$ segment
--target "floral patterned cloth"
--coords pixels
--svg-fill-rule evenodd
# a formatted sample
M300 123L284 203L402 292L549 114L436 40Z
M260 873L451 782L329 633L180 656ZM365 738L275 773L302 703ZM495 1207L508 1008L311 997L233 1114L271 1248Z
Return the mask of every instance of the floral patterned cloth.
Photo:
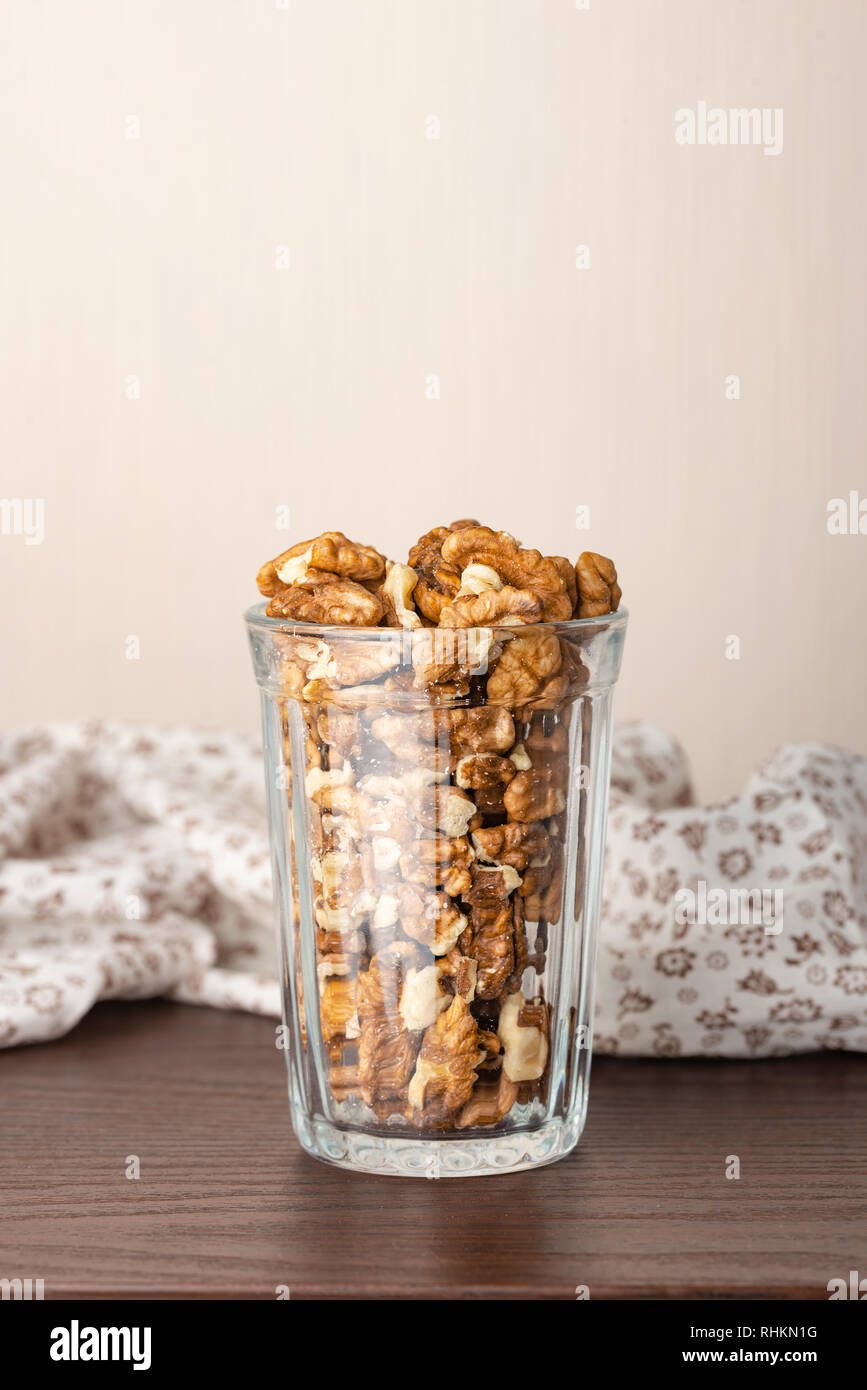
M682 751L666 736L644 725L624 728L615 739L594 1041L595 1050L623 1055L777 1056L820 1049L867 1050L867 759L816 743L783 747L753 774L741 796L701 810L692 806L687 767Z
M626 725L615 738L604 910L597 986L596 1049L625 1055L763 1056L825 1048L867 1049L867 760L817 745L783 748L752 777L742 797L703 810L692 807L688 768L678 746L652 727ZM0 738L0 1047L51 1039L69 1031L97 999L160 996L277 1016L269 861L260 750L237 735L101 723L31 727ZM728 900L730 889L753 891L752 916L759 901L778 902L784 910L744 921L742 898Z

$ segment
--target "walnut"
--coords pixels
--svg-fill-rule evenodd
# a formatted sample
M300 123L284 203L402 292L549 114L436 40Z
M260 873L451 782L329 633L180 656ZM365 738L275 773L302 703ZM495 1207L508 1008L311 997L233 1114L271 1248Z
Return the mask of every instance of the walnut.
M371 735L385 745L394 758L433 770L448 770L448 748L434 746L435 732L432 712L425 711L411 714L388 713L377 716L371 723Z
M298 586L283 588L272 598L266 610L267 616L321 624L344 626L375 626L383 616L384 610L381 600L361 585L351 580L335 579L317 584L311 589Z
M346 578L362 581L375 581L381 578L385 570L386 558L373 547L365 546L350 540L341 531L323 532L311 545L310 567L326 570Z
M334 976L326 979L322 985L320 1000L320 1013L323 1039L326 1043L338 1037L349 1038L358 1037L357 996L355 979L342 978Z
M302 692L306 684L306 676L302 668L291 661L283 659L280 666L279 679L281 689L287 697L300 701L302 697Z
M444 780L448 777L448 770L438 766L434 769L424 766L418 766L401 773L400 779L406 789L407 795L411 797L416 796L426 787Z
M463 1108L455 1123L458 1129L497 1123L510 1111L518 1096L518 1084L510 1079L502 1066L496 1079L489 1081L479 1081L475 1087L471 1098Z
M536 722L526 736L524 745L531 761L530 769L517 773L507 787L503 797L505 810L512 821L526 822L544 820L563 811L566 804L565 792L568 778L568 734L564 724L555 724L550 733L546 733L544 725Z
M561 812L566 804L564 792L556 783L551 773L543 769L518 773L506 789L503 797L504 807L511 820L526 822L546 819Z
M428 787L423 791L414 806L416 817L422 826L450 838L465 836L470 822L476 815L476 804L457 787L446 785Z
M332 1063L329 1072L329 1084L333 1097L336 1101L341 1102L360 1093L360 1084L359 1069L357 1065L343 1065Z
M479 1029L479 1044L485 1048L486 1056L479 1066L479 1071L492 1072L500 1070L502 1058L502 1049L498 1034L484 1029L480 1022Z
M342 785L328 785L315 792L311 799L320 809L325 826L342 842L343 846L357 842L362 838L372 806L371 800L354 787Z
M561 647L562 661L560 673L566 680L566 689L562 699L570 702L585 688L589 680L589 672L582 660L581 652L578 646L567 640L561 638ZM536 708L552 708L559 702L553 698L548 701L544 696L552 696L554 691L550 688L534 706Z
M474 1000L478 971L476 959L464 955L460 949L454 948L443 958L437 961L441 981L450 994L460 994L469 1004Z
M519 760L518 775L526 773L537 779L543 775L549 783L565 791L568 785L569 759L569 726L566 719L546 713L534 714L526 725Z
M471 905L490 905L505 902L511 893L520 886L521 877L511 865L474 865L472 873L472 887L463 895Z
M282 589L295 583L297 579L305 575L309 567L312 541L305 541L295 545L261 567L256 580L258 589L264 596L271 597L279 593ZM278 572L283 571L284 579Z
M556 634L549 632L529 632L511 639L505 643L494 668L488 676L487 687L487 699L489 704L513 709L524 706L543 696L560 671L562 663L561 647Z
M358 782L358 789L372 801L389 803L395 811L401 809L406 813L409 801L419 797L427 788L437 784L438 775L435 771L422 767L415 767L398 775L369 773Z
M407 790L401 777L388 774L366 773L357 784L358 790L364 793L372 802L398 802L405 803L407 796Z
M357 901L340 906L330 905L319 897L314 903L314 917L319 928L330 934L353 934L366 911L364 903Z
M385 575L386 559L374 549L348 540L342 532L324 532L313 540L299 543L264 565L257 576L257 584L262 594L271 597L277 595L284 586L294 586L304 579L309 570L318 570L346 579L360 581L379 580Z
M381 1104L395 1098L403 1099L415 1060L416 1048L413 1036L390 1015L379 1013L371 1016L361 1027L358 1045L360 1092L365 1103L379 1114Z
M307 775L311 835L323 850L332 847L357 854L359 843L364 840L369 819L373 811L373 804L370 798L353 786L332 781L340 774L336 771L326 772L313 768ZM352 772L346 767L343 772Z
M551 861L551 847L550 838L543 823L532 822L508 822L499 826L479 829L472 833L471 840L479 860L496 865L509 865L526 877L526 871L533 872Z
M475 960L464 957L460 952L452 950L449 954L420 969L409 969L400 997L399 1012L404 1025L410 1031L420 1031L429 1027L443 1010L450 1006L453 996L460 995L470 1004L474 996L477 969ZM443 988L444 983L450 986L447 990Z
M535 623L541 620L543 608L542 600L529 589L516 588L508 585L497 590L489 589L477 594L458 596L441 610L439 622L443 628L467 628L493 626L510 626Z
M362 931L354 930L349 933L334 932L319 928L316 934L317 957L322 960L355 957L362 954L364 950L364 937ZM345 971L334 971L342 975Z
M555 859L551 856L546 863L528 866L522 873L522 883L520 891L521 896L525 899L541 900L541 896L547 888L551 882L557 866Z
M548 1010L546 1005L540 998L534 1001L525 1003L520 1009L517 1016L517 1023L521 1028L536 1027L547 1037L548 1029Z
M363 827L365 833L374 845L376 840L388 840L400 846L405 846L417 833L409 812L409 804L405 793L403 797L395 796L379 799L374 797Z
M316 661L308 665L306 673L307 682L302 693L306 700L319 700L326 692L374 680L399 665L401 658L400 638L385 640L379 638L375 641L360 639L345 639L329 644L323 641L319 645L324 649Z
M504 815L504 790L516 773L516 769L510 758L505 758L495 754L468 754L457 761L454 773L455 779L459 786L473 790L476 807L483 815Z
M518 743L512 750L509 757L514 766L517 771L528 771L532 765L530 758L523 743Z
M305 778L305 789L308 797L321 806L324 794L338 787L350 787L354 781L354 773L350 767L326 770L318 767L309 769Z
M328 954L319 959L316 969L317 976L321 990L329 978L336 977L342 978L355 974L357 962L356 955L342 951ZM326 933L332 936L338 934Z
M331 851L350 852L354 847L351 826L339 815L335 815L330 812L321 813L315 803L308 805L308 819L311 853L321 855Z
M617 610L622 594L614 564L610 559L595 552L583 552L576 563L578 598L577 618L584 618L601 616Z
M502 708L482 707L464 709L458 708L448 711L450 739L452 751L460 756L470 753L506 753L513 747L515 740L514 720L508 710Z
M400 999L400 1016L405 1027L411 1031L420 1031L429 1027L441 1012L449 1006L451 999L440 987L440 973L437 964L431 964L421 969L409 971Z
M520 989L524 972L527 968L529 961L529 956L525 922L524 901L518 894L513 897L513 918L514 964L512 973L506 983L505 989L507 993Z
M274 640L275 647L280 654L279 675L280 686L285 695L295 700L301 700L303 689L307 682L307 672L311 665L329 653L325 643L308 636L299 636L287 633L276 633Z
M519 992L508 995L500 1009L498 1032L503 1048L502 1071L512 1082L537 1081L542 1075L546 1067L548 1053L547 1030L530 1023L522 1024L521 1017L528 1018L524 1012L526 1005L523 995Z
M490 662L499 654L500 644L490 629L474 628L459 631L452 628L426 628L412 634L411 659L415 671L415 688L428 690L432 686L454 683L463 694L469 689L468 681L471 676L486 674Z
M565 556L554 556L550 557L563 581L570 601L572 612L569 616L573 616L578 600L577 578L575 568Z
M397 942L374 956L368 969L357 976L358 1016L359 1020L358 1057L359 1090L365 1103L376 1111L395 1098L402 1099L415 1062L418 1041L402 1026L398 1012L398 999L403 979L417 957L413 945Z
M446 681L439 681L426 687L422 686L429 704L433 707L441 707L446 708L457 701L462 700L470 694L470 682L468 677L460 676L452 680ZM417 674L414 685L418 686L419 678Z
M422 536L409 552L409 564L418 576L414 595L416 606L429 621L437 623L443 607L457 594L460 587L460 570L455 566L442 561L442 543L450 535L450 528L442 526L433 529Z
M322 706L317 714L315 720L317 733L322 742L332 748L344 758L357 758L361 752L360 728L358 719L351 713L334 706Z
M530 591L541 603L540 617L542 621L551 622L571 618L572 606L566 584L554 561L541 555L539 551L520 549L516 540L509 533L493 531L486 526L465 528L451 533L442 540L441 553L444 562L458 569L461 575L469 567L483 566L494 571L507 587Z
M365 923L366 939L369 952L374 955L395 943L394 927L398 918L395 880L386 878L380 884L376 884L376 891L367 886L359 893L349 909L350 920L356 924L361 921ZM351 940L355 930L351 929L344 933L347 940ZM373 875L365 876L373 879Z
M427 893L414 884L401 884L397 891L397 898L400 926L405 933L437 956L445 955L451 950L467 927L469 921L445 892Z
M417 608L429 622L434 624L438 623L440 614L450 601L450 596L446 593L440 592L425 580L420 578L417 583L414 593L414 600Z
M349 906L362 887L361 866L357 857L341 851L328 851L323 856L311 856L311 873L322 897L329 907Z
M359 833L370 808L370 800L353 785L354 773L349 763L338 768L324 769L318 766L311 767L305 775L305 790L311 806L311 815L315 815L313 808L317 808L321 816L327 815L347 818L340 823L345 831Z
M406 882L432 888L441 886L450 897L457 896L470 887L472 882L469 867L475 855L465 836L451 839L420 839L411 843L406 853L400 857L401 874Z
M536 925L533 950L532 956L528 950L527 959L527 965L531 967L537 975L542 975L547 967L547 954L549 943L549 926L546 920L537 920ZM520 981L516 987L520 988Z
M457 598L474 595L479 595L491 591L500 591L503 587L503 581L494 569L484 564L471 564L461 573L461 586Z
M508 866L501 868L482 868L477 866L472 869L472 886L462 895L470 907L471 940L466 953L472 956L478 963L476 994L479 999L492 999L498 997L514 968L514 907L510 895L521 882L515 870Z
M457 787L474 790L490 788L500 784L507 784L517 775L515 766L511 759L495 754L468 754L457 761L454 774Z
M461 1109L469 1101L476 1078L476 1069L485 1056L485 1049L479 1046L478 1026L462 996L457 994L447 1008L426 1031L408 1090L408 1102L413 1111L420 1112L435 1101L435 1112L451 1113Z
M561 718L543 714L533 717L529 730L525 733L523 743L534 765L549 764L556 767L560 771L565 785L568 775L565 761L568 753L568 731L566 723Z
M401 856L402 847L399 839L389 835L373 835L369 841L369 846L372 856L374 874L378 878L396 867Z
M408 565L394 563L389 566L386 578L378 591L384 606L386 622L390 626L405 629L418 629L423 625L421 618L413 606L412 595L418 581L417 573Z
M544 889L534 889L527 894L524 900L525 915L529 920L542 921L556 925L560 920L563 882L563 868L561 863L555 868L548 884Z

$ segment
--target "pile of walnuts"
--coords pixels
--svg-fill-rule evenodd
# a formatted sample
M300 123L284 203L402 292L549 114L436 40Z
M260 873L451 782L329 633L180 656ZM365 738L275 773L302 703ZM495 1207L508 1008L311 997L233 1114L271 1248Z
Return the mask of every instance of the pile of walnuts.
M549 927L558 925L562 909L571 709L588 680L578 642L552 625L574 618L601 618L617 609L621 593L612 561L588 551L576 563L523 548L513 537L466 519L428 531L411 549L405 565L333 531L296 545L263 566L257 578L270 617L287 620L274 639L279 653L285 765L299 776L298 739L303 740L307 846L290 846L296 926L301 916L299 875L307 874L315 921L320 1033L334 1101L362 1123L368 1108L380 1123L440 1131L491 1125L546 1094L550 1014L544 991ZM299 953L296 960L298 992L304 1010ZM357 629L385 628L376 641ZM305 1047L310 1045L310 1024L302 1019Z
M385 626L408 629L432 626L463 628L528 624L601 616L617 609L621 594L613 561L593 552L584 552L574 566L564 556L543 557L538 550L523 549L510 533L497 532L472 520L462 520L428 531L410 550L408 564L392 563L373 548L350 541L342 532L326 532L311 541L300 542L263 566L256 580L261 593L269 598L268 616L332 625Z

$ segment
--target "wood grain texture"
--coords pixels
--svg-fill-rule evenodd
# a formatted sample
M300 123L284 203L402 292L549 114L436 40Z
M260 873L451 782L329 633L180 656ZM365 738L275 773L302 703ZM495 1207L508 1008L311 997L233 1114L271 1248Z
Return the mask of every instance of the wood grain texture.
M576 1285L589 1285L591 1298L827 1298L827 1280L867 1266L867 1058L840 1054L747 1063L599 1059L594 1066L589 1123L576 1155L535 1173L435 1182L355 1175L321 1165L302 1153L290 1129L281 1054L275 1049L272 1020L150 1001L98 1006L66 1040L0 1054L0 1276L45 1278L47 1297L274 1298L276 1285L288 1285L294 1298L574 1299ZM125 1178L125 1158L134 1153L142 1161L139 1181ZM740 1181L723 1176L727 1154L741 1160Z

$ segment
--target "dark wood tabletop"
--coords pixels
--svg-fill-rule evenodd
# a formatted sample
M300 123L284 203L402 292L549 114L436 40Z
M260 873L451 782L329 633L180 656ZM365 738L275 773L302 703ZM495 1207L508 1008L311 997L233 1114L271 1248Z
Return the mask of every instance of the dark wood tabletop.
M44 1278L46 1298L274 1298L281 1285L295 1298L574 1299L579 1285L593 1298L827 1298L827 1281L867 1267L867 1058L841 1053L752 1062L596 1059L588 1124L575 1155L535 1172L439 1182L358 1175L325 1166L303 1154L290 1130L283 1065L271 1019L158 1002L99 1005L66 1039L0 1053L0 1277ZM740 1179L726 1178L727 1159L740 1160ZM125 1176L133 1154L141 1162L139 1179Z

